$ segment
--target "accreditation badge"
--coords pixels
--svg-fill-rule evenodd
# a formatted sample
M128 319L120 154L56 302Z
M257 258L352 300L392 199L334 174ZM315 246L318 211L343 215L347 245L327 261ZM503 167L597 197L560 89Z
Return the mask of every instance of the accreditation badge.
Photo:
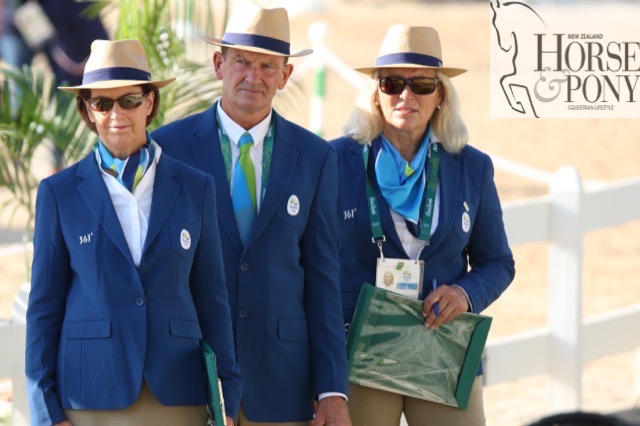
M378 258L376 274L376 287L383 288L414 299L420 299L422 288L424 265L424 260L403 259L389 258Z

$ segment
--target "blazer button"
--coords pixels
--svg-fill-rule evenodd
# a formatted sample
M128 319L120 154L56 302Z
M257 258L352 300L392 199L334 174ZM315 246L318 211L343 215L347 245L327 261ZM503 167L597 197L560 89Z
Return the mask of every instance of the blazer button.
M350 329L351 325L350 323L345 323L344 326L345 332L347 332L348 333Z
M238 312L238 316L242 319L246 318L248 315L248 313L246 309L242 309Z
M240 267L241 271L245 272L249 270L249 264L245 262L246 263L242 263Z
M136 305L140 307L144 305L144 303L145 303L143 298L141 297L137 297L135 301Z

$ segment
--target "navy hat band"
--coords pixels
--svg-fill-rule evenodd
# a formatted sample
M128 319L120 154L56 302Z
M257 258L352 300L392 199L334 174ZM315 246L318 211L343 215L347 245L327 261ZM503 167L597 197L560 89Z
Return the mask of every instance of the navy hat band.
M376 66L383 66L399 64L412 64L424 66L439 67L443 65L441 60L432 56L414 53L395 53L381 56L377 58Z
M130 80L151 81L151 73L139 69L127 67L112 67L110 68L105 68L87 72L83 76L82 85L85 85L102 81L119 80Z
M280 53L284 55L290 55L290 43L269 37L257 35L234 33L225 33L222 41L226 44L242 46L250 46L269 50Z

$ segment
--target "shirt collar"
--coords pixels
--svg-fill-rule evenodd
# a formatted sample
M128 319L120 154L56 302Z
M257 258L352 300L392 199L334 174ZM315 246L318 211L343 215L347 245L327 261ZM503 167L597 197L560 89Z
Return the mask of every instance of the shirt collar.
M219 101L217 107L218 114L222 128L232 143L237 146L239 140L241 136L246 130L232 120L221 107L221 101ZM272 110L270 110L269 114L260 122L252 128L248 130L252 137L254 142L254 147L262 143L268 134L271 124L272 114Z
M157 164L161 155L162 151L162 148L153 140L151 138L148 132L147 133L147 141L152 144L153 144L154 150L154 158L151 160L156 164ZM99 167L102 163L102 159L101 157L100 150L98 149L94 149L95 158ZM96 146L98 146L97 144L96 142Z

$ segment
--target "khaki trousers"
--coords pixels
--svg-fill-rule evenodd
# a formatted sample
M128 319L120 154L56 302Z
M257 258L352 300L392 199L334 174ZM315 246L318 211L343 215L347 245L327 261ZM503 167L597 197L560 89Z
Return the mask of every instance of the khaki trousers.
M396 426L400 424L400 416L404 413L408 426L482 426L486 425L483 403L481 375L475 379L472 389L469 404L465 410L393 393L352 384L350 385L349 410L353 426Z
M119 410L65 410L65 414L74 426L157 426L161 425L174 426L189 426L206 425L207 419L206 406L165 406L159 403L148 387L144 380L139 397L132 406Z
M254 422L247 419L244 415L243 411L241 406L237 426L309 426L309 422Z

